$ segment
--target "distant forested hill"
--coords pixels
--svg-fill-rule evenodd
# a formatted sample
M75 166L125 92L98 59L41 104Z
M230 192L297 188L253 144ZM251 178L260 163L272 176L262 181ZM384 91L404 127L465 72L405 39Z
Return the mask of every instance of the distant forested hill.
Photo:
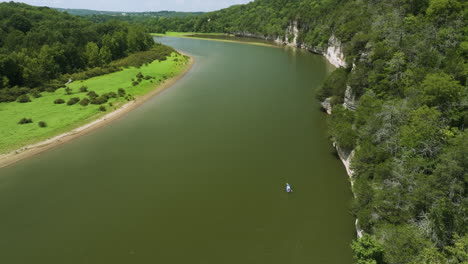
M111 20L115 20L127 22L133 24L137 24L143 27L145 31L150 32L159 32L163 29L158 28L162 21L168 19L168 21L174 21L171 19L183 19L191 17L195 17L204 14L203 12L183 12L169 11L147 12L122 12L100 11L91 10L83 9L71 9L55 8L62 12L66 12L73 15L83 16L93 22L100 23L106 22Z
M136 52L148 50L154 46L154 41L141 26L133 25L124 22L110 21L103 23L94 23L86 19L74 16L45 7L35 7L18 3L11 2L7 3L0 3L0 102L13 101L20 95L31 92L34 87L34 94L46 90L53 90L63 85L63 80L56 80L60 77L92 68L105 66L110 62Z
M200 15L204 12L184 12L168 11L146 12L129 12L105 11L101 11L85 9L75 9L57 8L53 8L62 12L66 12L72 15L84 16L101 15L121 17L134 17L138 16L153 17L164 17L168 18L179 17L181 18L196 15Z
M468 122L468 96L466 79L468 75L468 2L453 0L406 0L384 1L360 0L257 0L245 5L239 5L195 17L163 19L153 26L152 31L221 32L281 40L325 55L329 47L340 48L346 59L345 66L336 70L327 80L318 96L320 100L327 100L333 108L329 123L331 136L343 153L353 153L352 163L355 198L352 209L366 235L352 243L358 263L468 263L468 200L467 196L468 178L468 140L466 129Z

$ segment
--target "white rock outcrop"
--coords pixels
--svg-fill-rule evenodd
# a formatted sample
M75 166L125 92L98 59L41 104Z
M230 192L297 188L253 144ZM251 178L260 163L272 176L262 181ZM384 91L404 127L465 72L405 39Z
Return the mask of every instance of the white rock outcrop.
M353 176L354 172L351 168L351 162L354 156L355 152L355 150L347 151L341 148L334 142L333 145L337 151L339 157L345 167L350 180L352 190L354 198L356 198L356 195L353 189L354 187L354 178ZM362 237L364 232L359 226L359 221L356 217L355 225L356 233L357 233L357 237L360 238Z
M331 98L332 97L329 97L327 98L322 102L321 103L322 108L324 109L326 113L330 115L332 113Z
M288 27L287 31L286 32L286 37L289 44L288 45L296 47L298 46L298 41L297 43L299 33L298 24L298 22L296 21L292 21ZM292 42L289 42L289 36L292 35L293 37Z
M353 111L355 111L357 108L356 96L352 89L348 84L345 93L343 106L347 109Z
M350 165L351 163L351 161L354 156L354 150L350 151L347 151L341 148L335 143L333 143L333 144L337 151L338 155L346 169L347 173L350 178L351 186L354 186L354 182L353 175L354 171L352 170Z
M302 44L298 43L299 30L298 25L298 21L291 21L289 25L285 31L285 34L283 38L277 37L274 41L276 42L274 43L295 47L299 47L303 49ZM292 38L290 42L290 37L292 34Z
M341 43L333 34L329 39L328 43L328 47L326 52L324 55L329 62L336 67L344 67L347 65L346 64L343 52L342 53Z

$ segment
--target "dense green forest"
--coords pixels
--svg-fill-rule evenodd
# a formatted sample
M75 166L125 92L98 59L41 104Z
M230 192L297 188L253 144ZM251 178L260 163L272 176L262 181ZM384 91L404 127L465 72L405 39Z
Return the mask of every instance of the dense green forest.
M136 24L144 28L148 32L159 32L163 30L160 27L161 22L166 20L169 21L173 21L173 19L186 19L204 14L203 12L184 12L168 11L146 12L123 12L103 11L99 11L83 9L70 9L56 8L57 10L68 13L72 15L76 15L85 17L93 22L99 23L106 22L111 20L115 20L127 22L131 24Z
M468 51L467 2L454 0L406 0L384 1L360 0L257 0L245 5L240 5L194 17L161 19L150 29L155 32L175 31L198 32L221 32L239 34L250 33L263 38L290 40L294 37L287 29L295 20L299 28L298 45L319 52L326 50L331 35L341 41L347 66L334 71L324 84L317 97L321 100L331 98L333 112L329 119L330 134L341 150L355 153L352 163L355 198L350 211L358 218L365 235L352 243L357 263L468 263L468 247L467 222L468 138L465 129L468 123L468 96L466 78L468 74ZM346 89L356 97L357 108L353 111L343 105Z
M0 3L0 102L14 101L22 97L26 103L28 98L20 95L31 94L35 96L40 96L40 92L45 90L52 91L62 86L72 77L77 77L80 72L82 78L95 76L118 70L120 68L110 62L117 60L138 52L153 50L157 56L145 56L149 58L166 57L174 50L161 45L156 45L153 40L142 27L124 22L113 20L102 23L94 23L86 19L74 16L45 7L35 7L18 3L11 2L7 3Z

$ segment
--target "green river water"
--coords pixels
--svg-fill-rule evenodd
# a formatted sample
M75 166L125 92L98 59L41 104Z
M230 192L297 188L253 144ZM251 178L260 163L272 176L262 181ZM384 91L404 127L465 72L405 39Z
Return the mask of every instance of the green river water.
M0 170L0 262L5 264L144 263L270 264L281 263L352 264L352 253L349 245L355 234L353 219L348 210L352 196L345 169L334 154L326 133L325 115L319 109L314 93L332 68L322 57L300 50L181 38L161 38L157 40L193 55L197 61L191 71L175 85L117 121L64 145ZM294 194L285 193L285 182L292 184Z

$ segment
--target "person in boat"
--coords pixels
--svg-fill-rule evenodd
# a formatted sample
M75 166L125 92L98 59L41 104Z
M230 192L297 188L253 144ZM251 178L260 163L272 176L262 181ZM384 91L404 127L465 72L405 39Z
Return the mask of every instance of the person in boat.
M286 190L288 193L293 191L292 190L289 184L287 182L286 184Z

